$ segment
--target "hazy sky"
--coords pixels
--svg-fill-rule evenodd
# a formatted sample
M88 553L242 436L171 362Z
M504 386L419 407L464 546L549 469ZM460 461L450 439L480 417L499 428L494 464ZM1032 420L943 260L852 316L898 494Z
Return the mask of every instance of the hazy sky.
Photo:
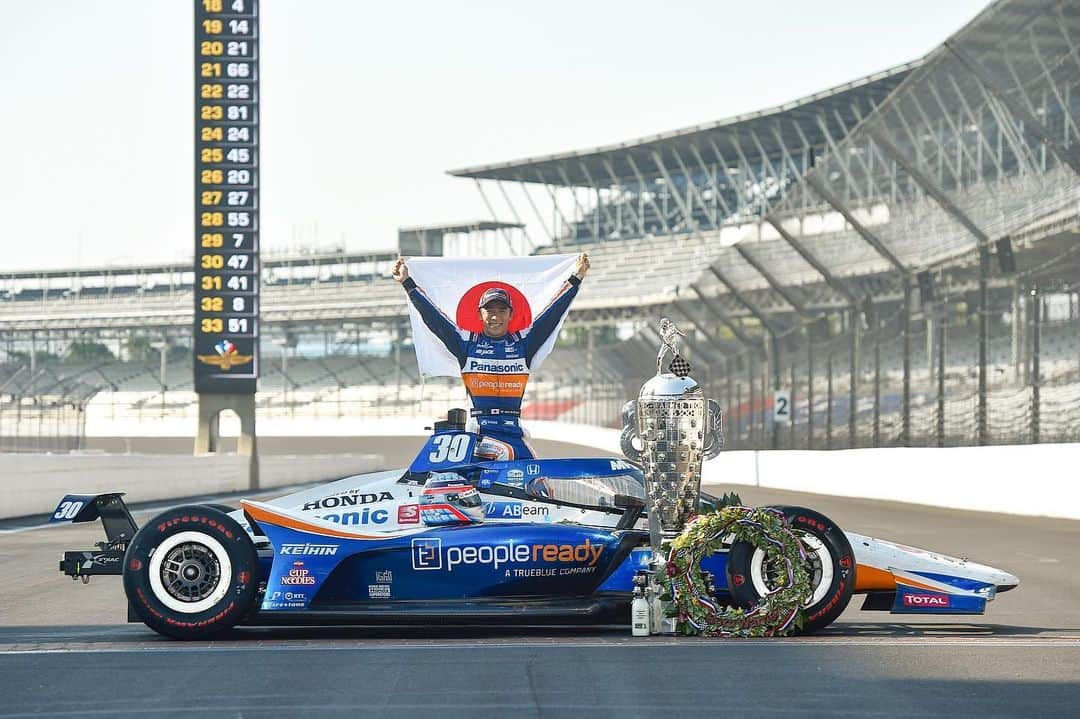
M445 170L609 143L772 106L919 57L947 38L987 4L986 0L763 0L759 2L507 1L360 2L356 0L263 0L261 10L261 212L263 248L343 243L352 250L392 249L399 226L489 217L472 182L448 177ZM69 267L80 264L123 264L188 258L193 247L193 8L191 0L55 0L48 2L0 1L0 248L0 268Z

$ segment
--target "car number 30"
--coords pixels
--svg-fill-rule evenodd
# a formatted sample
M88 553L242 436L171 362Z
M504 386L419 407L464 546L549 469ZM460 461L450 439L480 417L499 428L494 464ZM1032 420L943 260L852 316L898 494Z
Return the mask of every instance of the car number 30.
M59 506L53 516L56 520L69 519L74 519L75 517L84 506L85 503L81 501L64 501Z
M453 435L445 434L433 438L435 447L430 453L428 458L430 463L460 462L464 460L469 447L469 434L457 434Z

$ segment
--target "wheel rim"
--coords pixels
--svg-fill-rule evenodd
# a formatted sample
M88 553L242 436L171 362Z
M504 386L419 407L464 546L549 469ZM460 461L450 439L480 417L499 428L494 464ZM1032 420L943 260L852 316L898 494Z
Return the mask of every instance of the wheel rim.
M214 538L201 532L180 532L167 538L155 549L150 559L148 570L151 589L157 599L170 609L185 614L192 614L204 611L216 605L228 592L232 571L231 562L225 548Z
M813 591L804 606L809 607L824 599L832 583L834 576L832 555L827 546L817 536L799 532L799 538L806 547L811 567L811 585ZM760 598L778 589L777 582L772 578L775 574L766 566L764 550L756 547L750 561L750 573L752 585Z

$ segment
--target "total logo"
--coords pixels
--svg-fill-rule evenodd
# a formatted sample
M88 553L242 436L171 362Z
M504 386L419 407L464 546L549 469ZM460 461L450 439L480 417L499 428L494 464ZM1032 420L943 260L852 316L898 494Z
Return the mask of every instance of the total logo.
M604 549L604 545L594 545L587 537L582 544L519 544L512 541L506 544L475 546L455 546L443 548L441 537L418 537L412 539L412 568L419 571L445 569L448 573L460 566L487 566L496 571L503 566L523 563L578 564L594 568Z
M389 519L389 510L383 509L373 509L366 507L361 510L350 512L332 513L316 515L321 519L339 524L348 525L385 524Z
M531 519L547 519L550 511L548 507L518 502L492 501L484 504L485 518L510 520Z
M905 594L903 597L903 605L909 607L942 608L948 608L950 605L950 599L948 595L940 594Z

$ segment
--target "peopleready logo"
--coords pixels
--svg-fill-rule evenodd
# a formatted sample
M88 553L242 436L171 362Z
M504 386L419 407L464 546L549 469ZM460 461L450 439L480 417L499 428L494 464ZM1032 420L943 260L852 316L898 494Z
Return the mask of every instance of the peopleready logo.
M489 546L455 546L443 548L441 538L412 538L412 566L414 570L429 570L444 569L450 573L458 566L487 565L494 571L509 565L526 563L583 564L588 567L594 567L604 550L603 545L593 545L589 539L580 544L519 544L514 542Z
M520 374L528 371L523 361L517 360L499 360L495 359L479 360L470 358L464 371L469 372L482 372L500 374Z

